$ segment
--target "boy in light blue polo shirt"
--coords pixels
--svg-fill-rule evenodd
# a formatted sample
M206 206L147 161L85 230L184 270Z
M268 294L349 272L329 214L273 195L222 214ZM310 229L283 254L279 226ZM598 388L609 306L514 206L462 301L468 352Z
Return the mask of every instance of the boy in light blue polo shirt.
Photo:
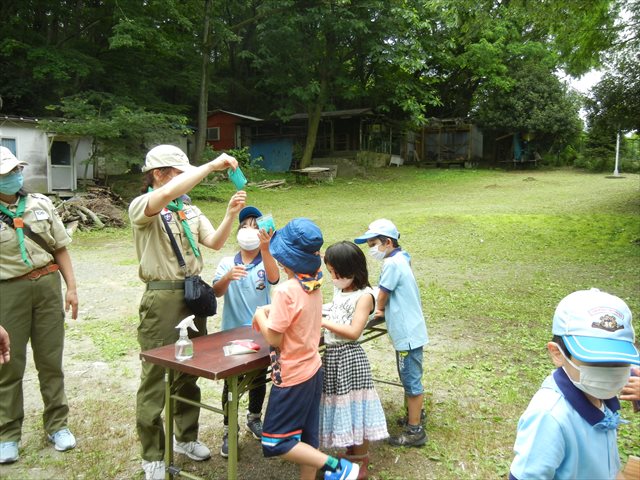
M411 268L410 257L398 244L399 233L395 225L387 219L380 219L371 223L366 233L355 239L355 243L362 244L366 242L370 248L369 254L375 259L383 262L379 283L379 290L374 317L384 317L396 354L398 372L404 388L408 413L404 430L400 435L389 437L389 443L396 446L421 446L426 443L427 437L423 425L423 396L424 389L422 384L423 362L423 348L428 342L428 338L425 320L422 310L419 290Z
M269 250L270 239L274 232L267 232L258 228L256 219L262 215L258 209L252 206L248 206L240 211L237 239L240 250L235 256L223 258L218 265L213 281L213 290L217 297L224 295L224 302L222 318L222 330L251 325L253 316L257 308L271 303L270 294L270 286L279 282L279 270L276 262ZM261 411L266 393L266 385L262 384L249 391L249 411L247 415L247 427L256 439L260 439L262 435ZM228 457L228 418L225 414L223 441L220 452L223 457ZM223 408L228 401L228 389L225 381L222 397Z
M547 377L520 419L514 448L515 456L510 469L509 480L546 479L586 480L591 479L613 480L621 469L617 445L617 429L622 422L619 416L620 405L617 396L629 379L631 364L640 364L640 356L634 344L635 337L629 307L619 298L596 289L574 292L563 299L556 308L552 326L553 339L546 346L557 369Z

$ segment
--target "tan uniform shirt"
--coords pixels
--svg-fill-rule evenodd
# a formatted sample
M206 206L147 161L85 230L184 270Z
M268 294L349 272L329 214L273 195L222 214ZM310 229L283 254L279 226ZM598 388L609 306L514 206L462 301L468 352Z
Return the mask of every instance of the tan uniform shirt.
M129 206L129 216L131 221L137 256L140 263L139 270L139 278L145 282L163 280L182 280L186 276L179 265L160 216L164 215L167 220L185 261L188 275L199 275L203 268L202 256L195 257L177 214L172 212L165 208L159 214L152 217L147 217L144 212L148 202L148 193L135 198ZM211 234L215 233L214 227L198 208L192 205L184 205L184 212L196 244Z
M24 239L28 257L33 266L29 266L22 260L16 230L4 222L0 220L0 280L6 280L26 274L34 269L41 268L52 262L54 258L52 254L46 251L35 242L25 233ZM49 198L43 195L35 193L27 195L26 200L25 211L22 217L25 224L49 246L52 252L70 244L71 240L62 221ZM14 213L17 208L17 204L1 203Z

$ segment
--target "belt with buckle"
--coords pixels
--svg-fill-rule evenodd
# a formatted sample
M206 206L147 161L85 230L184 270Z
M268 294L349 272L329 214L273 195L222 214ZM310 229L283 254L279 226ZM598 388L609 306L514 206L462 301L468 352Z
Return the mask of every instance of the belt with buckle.
M52 263L42 268L35 269L28 273L20 276L9 279L6 281L13 281L25 279L36 280L44 276L59 270L59 265L55 264L56 263Z
M184 280L178 280L174 281L170 280L162 280L160 281L153 281L147 282L146 286L146 290L183 290L185 284Z

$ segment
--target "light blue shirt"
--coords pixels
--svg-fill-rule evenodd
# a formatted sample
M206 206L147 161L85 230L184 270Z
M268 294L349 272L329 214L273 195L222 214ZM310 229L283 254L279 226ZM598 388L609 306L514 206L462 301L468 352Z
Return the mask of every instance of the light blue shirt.
M383 264L378 287L389 295L385 310L385 319L389 336L396 351L405 351L422 347L428 343L427 329L421 306L421 300L416 281L411 268L409 255L398 247L387 257L383 260Z
M519 421L516 441L514 447L515 457L512 463L509 478L518 480L539 479L578 480L613 480L620 468L620 463L617 445L617 421L607 423L607 419L616 419L619 408L619 401L615 398L605 401L605 412L592 405L583 393L575 387L562 369L557 369L553 374L547 377Z
M257 308L271 303L270 296L270 287L260 252L257 257L249 264L244 266L248 275L241 279L231 281L224 296L224 301L222 319L222 331L242 326L251 325L253 316ZM216 270L212 284L216 282L237 264L243 265L240 252L233 257L226 257L221 260Z

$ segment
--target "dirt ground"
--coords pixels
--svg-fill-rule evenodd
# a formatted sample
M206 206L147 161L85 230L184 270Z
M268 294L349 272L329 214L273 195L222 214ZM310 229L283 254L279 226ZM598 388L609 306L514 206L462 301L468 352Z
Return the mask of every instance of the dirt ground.
M127 235L118 235L107 243L86 239L75 240L71 250L78 286L80 306L77 321L67 320L64 364L66 379L66 390L70 405L70 425L78 440L78 449L62 454L55 452L44 438L41 423L42 403L38 388L38 381L30 353L24 382L25 414L20 461L12 465L0 467L0 477L16 479L59 478L62 470L64 478L94 478L90 475L66 470L63 462L64 456L78 454L84 449L102 450L94 446L96 442L104 443L104 450L114 449L122 456L122 449L126 450L122 460L110 460L103 478L142 478L138 445L135 432L135 399L140 371L139 352L133 347L123 356L115 360L104 359L87 329L97 329L103 322L106 331L126 319L130 334L134 336L138 305L142 292L142 285L137 276L137 264L133 247ZM243 428L247 401L243 398L240 406L239 421L241 426L238 479L298 478L296 467L279 459L268 460L263 458L260 446ZM423 468L425 460L418 449L403 450L402 456L382 442L372 446L371 479L432 478ZM202 410L200 439L212 449L212 460L196 464L178 456L176 462L188 471L211 478L226 478L226 461L219 454L222 431L222 418L218 413ZM374 371L374 377L396 381L393 351L386 336L366 345ZM401 391L397 386L379 383L377 389L387 412L400 413ZM222 382L200 380L204 400L217 405L222 391ZM210 278L222 256L232 251L206 252L204 276ZM220 319L218 315L209 320L208 329L210 333L219 330ZM99 418L83 414L86 409L100 411ZM116 341L118 331L107 334ZM394 431L391 422L394 418L388 418L390 430ZM49 468L51 464L59 466L61 470Z

